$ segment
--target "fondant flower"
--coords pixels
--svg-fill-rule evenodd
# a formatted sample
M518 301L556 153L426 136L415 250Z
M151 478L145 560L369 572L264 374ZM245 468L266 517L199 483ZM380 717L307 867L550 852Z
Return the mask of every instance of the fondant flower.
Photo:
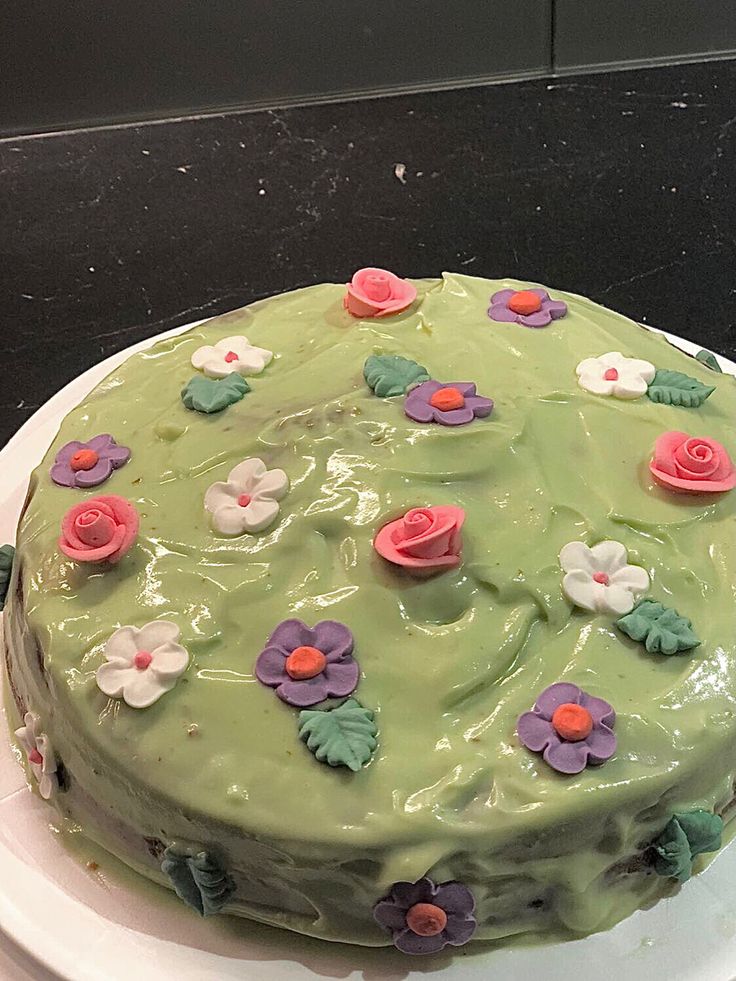
M136 708L145 708L153 704L165 693L171 690L188 666L189 656L185 648L178 643L180 632L176 624L168 621L159 620L148 623L141 628L127 625L119 628L109 638L105 646L106 661L97 670L96 677L98 686L103 693L113 698L123 698L127 705Z
M352 633L344 624L330 620L321 621L311 629L298 619L288 619L279 624L268 639L266 646L256 660L255 675L263 684L276 689L276 695L289 704L301 707L311 706L329 697L343 697L352 693L358 684L359 666L352 656L353 646Z
M457 426L472 422L474 418L482 418L490 415L494 404L492 399L476 395L476 384L469 382L450 382L446 383L430 380L419 385L410 391L406 397L404 406L406 415L418 423L437 423L447 426Z
M37 783L41 797L47 800L51 798L58 788L57 764L49 738L45 732L41 731L41 724L39 716L29 710L24 717L24 725L15 731L15 735L26 755L30 769Z
M373 914L377 922L391 933L394 945L403 952L409 954L425 954L438 952L447 945L462 946L472 937L477 925L474 917L475 903L472 893L465 885L456 881L435 884L431 879L424 877L415 883L407 882L398 882L393 885L389 894L374 906Z
M51 479L60 486L85 488L99 485L109 477L113 470L122 466L129 460L131 453L129 448L116 443L110 434L101 434L86 442L72 441L63 446L56 455L55 462L50 471Z
M108 561L114 564L130 549L137 535L139 524L139 516L134 506L127 500L116 495L104 495L88 499L69 509L63 518L59 546L62 552L77 562L95 562Z
M417 290L409 281L401 279L391 272L379 268L367 267L357 271L347 286L347 293L344 299L344 306L354 316L360 318L383 317L398 313L407 308L416 298Z
M639 566L627 565L627 551L623 544L615 541L603 541L590 548L581 542L571 542L564 546L559 555L560 564L566 573L562 585L565 595L577 606L595 612L622 615L628 613L633 609L636 599L648 589L650 580L647 571Z
M261 459L249 458L237 465L230 471L227 482L218 481L209 487L204 498L205 509L212 513L212 524L217 531L227 535L239 535L261 531L273 523L279 511L279 502L288 491L289 483L287 475L280 469L268 470Z
M212 345L207 345L199 348L192 354L191 361L193 366L211 378L223 378L236 371L242 375L251 375L260 374L273 358L273 352L251 345L245 336L232 336L223 339Z
M492 295L488 316L493 320L500 322L515 322L528 327L537 328L546 326L554 319L559 319L567 313L567 304L563 301L550 299L548 292L540 287L526 290L501 289Z
M600 356L585 359L576 366L579 386L594 394L615 397L621 399L635 399L645 394L649 383L653 380L656 373L656 367L648 361L625 357L619 352L609 352Z
M671 431L663 434L656 440L653 458L650 463L650 472L657 483L670 490L686 493L718 493L730 490L736 486L736 470L725 448L715 440L705 437L693 437L683 432Z
M548 687L539 695L532 711L524 713L518 718L517 731L521 743L533 752L543 752L543 759L558 772L566 774L578 774L588 765L599 765L611 758L616 750L617 741L612 729L615 723L615 711L605 700L590 695L575 685L567 682L558 682Z
M388 561L412 571L432 572L457 566L460 562L462 543L461 529L465 518L464 510L454 506L435 506L431 507L410 509L403 517L389 523L380 529L374 541L375 550Z

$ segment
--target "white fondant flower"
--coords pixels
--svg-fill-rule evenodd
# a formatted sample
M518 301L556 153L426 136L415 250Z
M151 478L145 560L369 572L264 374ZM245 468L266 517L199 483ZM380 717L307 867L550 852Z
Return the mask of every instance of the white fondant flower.
M251 345L245 336L230 336L219 341L214 345L202 346L194 352L191 358L192 365L209 377L221 378L238 371L242 376L259 374L273 358L273 352Z
M42 731L39 716L32 712L26 712L24 719L24 726L15 731L15 735L26 754L30 769L37 782L40 796L48 801L58 788L57 766L55 756L48 736Z
M656 372L655 366L647 361L625 357L619 352L610 352L597 357L585 359L578 364L576 370L579 386L597 395L612 396L622 399L635 399L645 394L649 384L653 379Z
M129 625L121 627L110 636L105 647L106 662L98 668L96 676L98 686L104 694L114 698L122 697L129 706L136 708L149 707L165 693L171 690L188 666L189 656L185 648L177 643L180 633L179 628L173 622L158 620L147 623L140 629Z
M274 521L279 511L278 501L284 497L289 487L288 477L282 469L267 470L262 460L255 458L248 458L230 470L227 483L220 481L211 485L206 492L204 502L206 510L212 513L212 524L217 531L227 535L238 535L262 531Z
M566 574L563 580L563 592L575 605L591 611L624 615L633 609L636 599L648 589L650 580L647 571L641 567L627 564L627 552L623 544L615 541L603 541L590 548L581 542L569 542L560 552L559 561Z

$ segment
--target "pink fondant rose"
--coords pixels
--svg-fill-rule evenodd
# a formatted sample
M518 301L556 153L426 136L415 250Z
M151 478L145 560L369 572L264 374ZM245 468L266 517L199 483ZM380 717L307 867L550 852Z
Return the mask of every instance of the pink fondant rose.
M724 492L736 487L736 471L725 448L718 442L706 437L693 437L683 432L671 431L663 434L656 441L653 458L650 463L650 471L655 481L670 490L687 493L705 493Z
M116 495L102 495L84 501L71 508L63 518L59 546L63 553L77 562L117 562L130 548L136 537L139 525L139 517L135 508L128 500Z
M380 268L366 267L356 272L347 288L347 293L344 299L344 305L353 316L360 318L381 317L395 314L405 309L416 299L417 289L406 280L401 279L391 272Z
M401 518L385 525L378 533L374 542L375 549L383 558L410 571L433 572L459 565L462 546L461 530L465 517L464 509L453 506L435 506L411 509Z

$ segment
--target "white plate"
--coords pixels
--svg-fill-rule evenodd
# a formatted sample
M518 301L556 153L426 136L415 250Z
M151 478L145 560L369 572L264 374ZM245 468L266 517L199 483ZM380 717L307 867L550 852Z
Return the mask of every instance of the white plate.
M24 777L8 744L0 732L0 928L39 963L61 977L81 981L154 981L230 981L304 981L318 977L351 981L401 981L429 974L439 981L477 981L537 978L547 981L566 981L573 976L599 981L651 981L655 979L730 981L736 976L736 845L724 849L705 872L695 877L677 895L631 917L610 931L565 944L477 950L474 944L456 951L454 958L409 958L390 949L368 949L320 942L226 916L201 921L169 892L133 877L97 846L81 843L75 859L49 829L50 807L27 790ZM196 325L188 325L147 340L105 360L65 387L28 420L0 453L0 542L13 540L29 472L38 464L55 435L60 421L104 377L131 354ZM694 355L699 346L666 334L671 343ZM736 365L720 358L722 368L736 375ZM85 861L97 862L100 869L88 870Z

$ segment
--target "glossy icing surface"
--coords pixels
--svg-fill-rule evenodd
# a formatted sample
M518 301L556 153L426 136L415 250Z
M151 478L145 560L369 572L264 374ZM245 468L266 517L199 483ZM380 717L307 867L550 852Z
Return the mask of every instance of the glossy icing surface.
M290 293L230 314L132 357L67 417L34 482L18 539L25 613L43 657L49 691L31 692L61 760L96 800L142 834L184 834L178 813L198 828L229 829L223 840L261 840L288 859L294 891L305 897L292 916L242 901L240 912L323 936L369 943L389 942L372 920L371 906L398 880L459 878L475 892L480 938L534 929L521 909L540 895L553 911L540 928L583 932L612 923L667 883L652 877L625 887L610 884L605 871L664 828L674 807L724 805L730 798L736 759L736 495L678 496L655 484L648 467L654 441L667 429L715 438L736 457L736 385L623 318L580 297L550 291L568 304L568 314L540 330L488 319L489 297L499 289L526 285L447 274L440 280L417 281L418 301L398 316L358 321L343 308L344 286L323 285ZM298 737L296 712L255 679L254 663L272 630L287 617L340 620L352 630L361 676L355 697L375 714L379 745L370 763L357 773L318 764ZM652 580L647 596L691 618L702 645L682 657L655 657L614 629L612 617L572 608L562 593L558 552L567 542L619 540ZM131 499L142 520L136 545L112 568L74 565L55 547L62 516L87 493L53 484L47 470L60 446L106 432L133 451L130 461L99 490ZM514 725L544 688L560 680L573 682L616 708L617 754L601 767L563 777L519 744ZM117 626L175 622L191 664L173 689L144 711L105 697L94 682L106 642ZM472 381L495 405L492 415L461 427L417 424L405 415L402 397L378 399L365 384L362 367L371 354L399 354L425 365L431 377ZM465 510L463 563L431 579L418 580L377 556L372 543L379 528L414 507L452 505ZM577 386L576 365L612 350L686 373L718 388L699 409L598 397ZM249 456L286 472L290 485L275 523L262 533L233 538L214 532L202 504L208 487ZM275 355L241 401L211 416L185 409L179 393L192 375L191 356L198 347L241 333ZM311 865L330 863L339 870L309 884Z

